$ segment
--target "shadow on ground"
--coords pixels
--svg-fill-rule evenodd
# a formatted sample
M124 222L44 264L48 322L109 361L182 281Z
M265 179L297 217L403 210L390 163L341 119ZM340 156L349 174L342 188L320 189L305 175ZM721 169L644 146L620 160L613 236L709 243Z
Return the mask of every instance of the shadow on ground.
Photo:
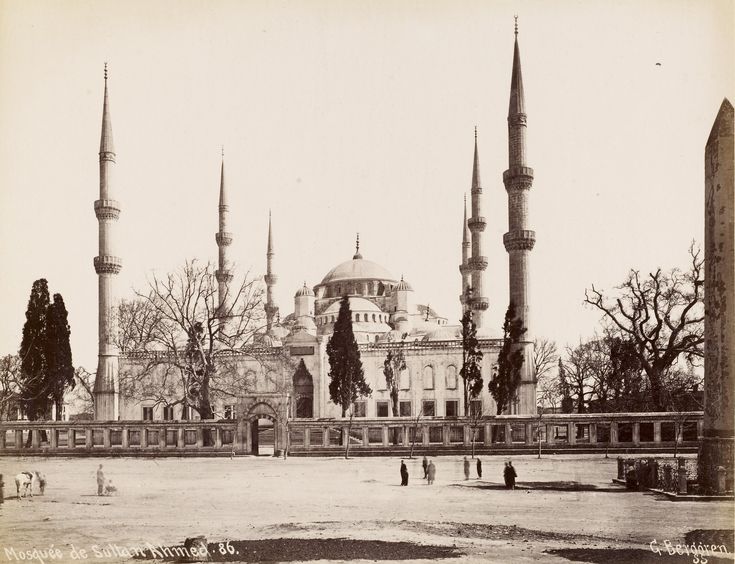
M639 549L605 549L583 548L564 548L544 551L551 554L565 558L570 561L592 564L660 564L664 562L668 564L692 564L694 555L670 555L665 552L659 555L649 550ZM733 559L706 556L707 562L711 564L722 564L731 563Z
M573 481L552 481L548 482L517 482L514 490L532 490L555 491L570 491L575 492L586 491L605 492L624 493L633 491L620 486L614 486L600 487L593 484L586 484ZM508 490L504 484L484 482L468 482L454 485L461 487L469 487L487 490Z
M313 560L373 560L394 561L420 559L439 559L463 556L465 554L453 547L433 545L425 545L407 542L394 542L338 538L316 539L283 538L256 540L230 541L227 546L219 543L209 543L207 548L210 554L210 561L217 562L289 562ZM181 562L183 546L155 548L155 551L147 550L145 554L136 556L138 560L152 560L168 562ZM221 554L221 546L232 547L231 553Z

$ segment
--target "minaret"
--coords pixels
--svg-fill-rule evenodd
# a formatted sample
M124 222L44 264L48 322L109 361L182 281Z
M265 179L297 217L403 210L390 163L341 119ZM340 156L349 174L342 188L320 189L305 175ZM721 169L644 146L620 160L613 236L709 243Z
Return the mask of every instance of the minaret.
M511 413L536 414L535 376L533 365L533 338L530 323L528 291L529 265L529 255L535 243L535 232L528 229L528 195L533 179L533 169L527 166L526 157L526 133L527 125L518 41L518 30L516 17L514 53L513 60L508 121L509 168L503 174L503 180L508 196L509 231L503 236L504 245L509 255L509 300L515 307L516 318L521 319L526 330L521 346L524 358L516 405L511 407Z
M273 290L278 278L273 272L273 259L274 255L273 246L271 215L269 210L268 236L267 251L267 272L264 278L266 285L266 304L265 306L267 330L270 331L274 324L274 319L277 319L279 308L274 302L273 295Z
M468 303L470 295L469 290L471 286L471 280L469 263L470 249L471 244L470 241L471 236L468 226L467 213L466 194L464 197L464 208L462 244L462 261L459 267L462 280L462 291L460 297L460 301L462 305L462 312L465 313L469 307Z
M98 277L98 364L94 387L94 408L96 420L118 420L119 414L118 350L115 341L117 333L117 310L116 275L120 272L122 265L121 259L115 255L113 228L120 214L120 204L113 199L114 191L113 175L116 158L114 149L109 107L107 81L107 65L105 64L104 76L105 80L101 138L99 154L100 182L100 199L94 202L95 213L98 220L98 231L99 253L94 259L94 267Z
M228 224L229 208L226 191L224 167L224 150L222 150L221 172L220 183L218 215L219 213L219 227L218 231L215 235L215 239L218 247L218 268L215 274L218 284L218 308L220 315L227 316L231 308L229 290L229 285L233 277L230 268L230 262L228 258L228 248L232 242L232 234L227 230Z
M471 296L469 301L473 316L473 320L478 330L483 327L484 312L489 308L489 299L483 296L483 275L488 263L487 257L482 255L482 234L486 226L486 220L482 215L481 200L482 192L479 163L477 136L477 131L475 127L475 135L474 156L471 193L471 207L472 215L467 222L468 227L471 233L471 246L472 256L467 260L471 276Z

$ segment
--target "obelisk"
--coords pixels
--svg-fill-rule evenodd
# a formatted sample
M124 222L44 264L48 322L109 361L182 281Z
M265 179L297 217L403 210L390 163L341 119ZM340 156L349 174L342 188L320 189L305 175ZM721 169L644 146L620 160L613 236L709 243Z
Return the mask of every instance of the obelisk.
M735 453L735 261L735 136L732 104L725 98L720 108L705 147L705 295L704 430L700 442L698 462L698 481L703 492L719 492L733 489L733 464Z

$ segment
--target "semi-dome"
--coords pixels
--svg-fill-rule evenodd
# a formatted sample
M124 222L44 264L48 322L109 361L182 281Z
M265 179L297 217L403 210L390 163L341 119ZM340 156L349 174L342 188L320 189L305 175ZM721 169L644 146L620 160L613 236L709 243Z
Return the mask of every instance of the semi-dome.
M359 313L369 312L382 313L379 307L371 301L360 297L348 297L351 312L361 312ZM335 301L324 311L322 315L337 315L340 308L340 301Z
M354 259L343 262L332 269L326 274L321 283L323 285L338 281L349 280L376 280L393 282L397 281L392 274L386 269L380 265L372 261L361 258L352 258Z

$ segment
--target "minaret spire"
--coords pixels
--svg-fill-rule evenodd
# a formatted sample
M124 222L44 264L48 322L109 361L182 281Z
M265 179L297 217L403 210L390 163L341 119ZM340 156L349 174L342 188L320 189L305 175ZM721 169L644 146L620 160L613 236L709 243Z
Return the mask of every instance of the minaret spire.
M274 252L272 232L272 223L271 212L269 209L268 230L267 255L267 266L266 275L264 279L266 283L266 303L265 307L266 317L266 327L269 332L274 325L274 322L279 319L279 309L274 300L273 291L274 287L277 282L278 278L274 271L273 265Z
M220 179L218 215L218 231L215 235L216 243L218 247L218 268L215 273L218 284L218 314L224 318L229 315L231 308L229 285L233 277L230 268L230 262L228 254L228 249L232 242L232 235L228 230L229 209L225 179L224 150L222 147Z
M514 305L516 318L521 320L526 331L521 344L516 345L523 353L524 360L522 367L521 381L517 394L517 401L508 412L526 414L536 413L535 375L533 368L533 339L530 321L530 309L528 291L530 253L535 243L535 232L528 228L528 197L533 181L533 169L527 166L526 155L526 137L527 123L516 22L508 119L509 168L503 174L503 180L508 196L509 231L503 236L504 245L509 256L509 302Z
M471 256L467 261L471 280L470 285L472 292L471 296L467 295L466 302L472 311L473 320L478 330L484 326L484 314L489 306L489 299L483 295L483 283L484 273L488 263L487 258L482 253L482 234L486 226L486 221L482 214L482 190L480 174L477 132L475 128L474 154L471 191L471 209L472 215L466 223L471 233Z
M470 241L471 235L468 227L467 212L467 199L465 193L464 198L464 208L461 251L462 261L459 267L462 280L462 291L460 297L460 301L462 305L463 313L469 308L469 289L471 286L471 271L468 263L470 255L470 249L471 245Z
M105 81L99 162L100 178L99 191L100 197L94 204L95 213L98 220L98 253L93 262L98 279L98 364L94 387L95 420L117 420L119 415L119 375L118 350L115 342L118 328L116 311L117 307L116 278L122 267L122 261L115 253L114 227L120 215L120 204L113 199L114 192L113 173L116 161L113 142L107 81L107 64L105 63L104 77Z

